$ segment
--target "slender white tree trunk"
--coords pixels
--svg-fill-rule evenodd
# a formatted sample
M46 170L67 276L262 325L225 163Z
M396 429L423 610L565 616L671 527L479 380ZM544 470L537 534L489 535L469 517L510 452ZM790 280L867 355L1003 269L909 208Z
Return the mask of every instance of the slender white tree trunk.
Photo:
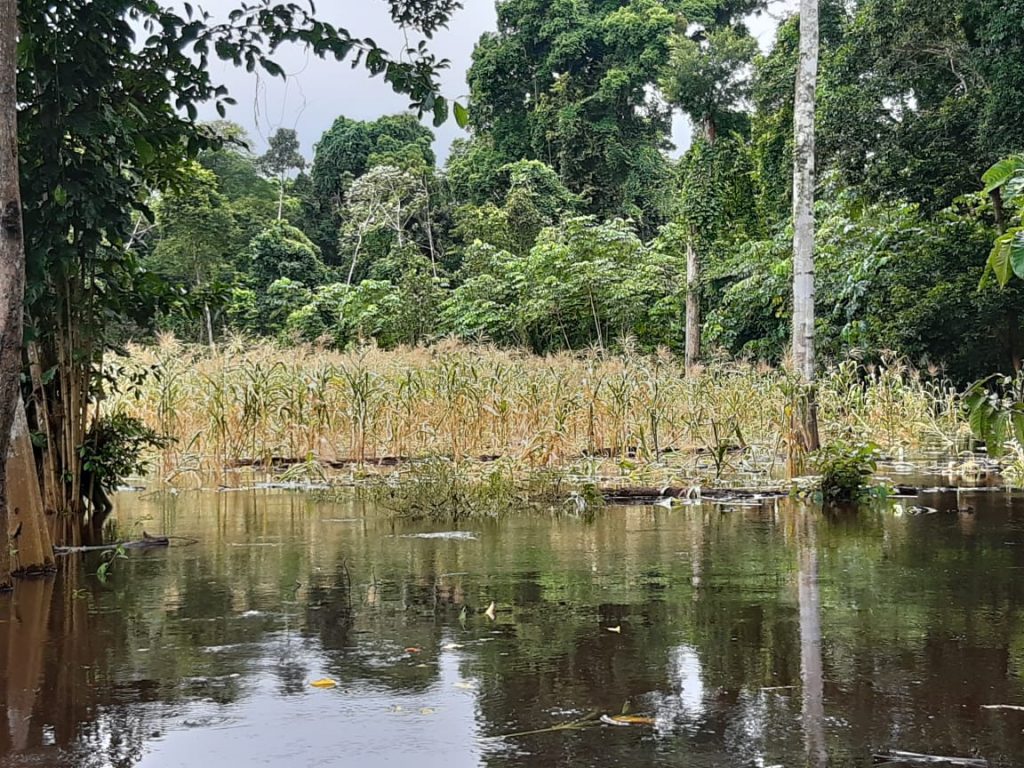
M794 110L794 137L793 214L794 226L793 249L793 320L792 337L793 365L807 384L813 382L815 365L814 341L815 303L814 256L815 226L813 210L815 187L815 113L819 42L818 23L818 0L800 0L800 46Z
M692 371L693 367L698 363L700 356L701 329L699 284L700 276L700 261L698 253L691 239L688 239L686 247L687 257L686 292L685 368L688 373Z
M286 179L286 171L282 171L279 176L279 195L277 217L278 222L283 219L283 210L284 190Z
M794 109L793 242L793 312L792 345L793 366L803 384L791 405L787 466L790 478L802 474L805 456L819 447L819 437L814 389L815 367L814 333L815 317L815 295L814 254L815 236L814 205L815 183L815 115L819 41L818 24L818 0L800 0L800 45Z
M19 179L17 128L16 51L18 33L16 0L0 0L0 589L10 587L10 550L8 532L9 521L6 494L6 461L11 430L18 401L22 346L22 333L25 278L25 259Z

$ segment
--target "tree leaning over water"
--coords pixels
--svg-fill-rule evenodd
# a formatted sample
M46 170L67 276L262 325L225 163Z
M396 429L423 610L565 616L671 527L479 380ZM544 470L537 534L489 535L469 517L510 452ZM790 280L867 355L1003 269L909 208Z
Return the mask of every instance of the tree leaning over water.
M186 180L183 170L203 149L218 148L222 140L197 122L198 104L212 101L222 115L232 99L210 76L209 64L215 58L283 77L272 55L284 43L306 44L318 57L353 58L409 98L415 111L432 113L436 123L446 119L449 103L438 95L437 71L447 65L421 45L409 49L399 62L374 44L322 20L304 5L263 0L239 5L222 24L188 5L183 15L152 0L63 0L56 2L3 0L0 95L0 188L4 205L0 281L0 449L6 445L21 370L22 306L26 310L29 368L34 375L30 417L45 443L41 451L44 494L55 516L56 543L77 543L86 511L81 469L89 460L96 409L110 384L101 369L104 351L116 347L118 324L150 313L168 299L161 279L141 268L131 235L139 217L152 218L145 201L152 192L179 188ZM388 1L393 21L429 37L459 4L453 0L425 2ZM0 458L0 489L6 478ZM17 148L21 147L19 188Z

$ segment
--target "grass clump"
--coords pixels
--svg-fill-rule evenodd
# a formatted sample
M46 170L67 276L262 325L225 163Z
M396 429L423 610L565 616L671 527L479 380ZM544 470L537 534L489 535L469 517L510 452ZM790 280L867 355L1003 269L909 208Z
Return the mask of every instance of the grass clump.
M505 462L484 468L471 464L459 464L445 459L435 458L413 464L404 471L370 484L367 488L374 502L400 519L457 522L469 519L496 518L527 509L545 509L555 512L590 516L603 502L600 493L591 484L571 485L561 473L550 471L538 471L521 475Z

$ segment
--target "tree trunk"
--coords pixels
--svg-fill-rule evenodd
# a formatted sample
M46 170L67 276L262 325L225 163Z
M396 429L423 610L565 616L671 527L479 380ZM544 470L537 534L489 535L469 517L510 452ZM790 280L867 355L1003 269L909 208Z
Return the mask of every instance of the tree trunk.
M685 367L688 374L692 372L693 368L699 363L701 343L701 302L700 292L701 248L713 237L713 233L699 231L694 233L692 221L686 247L687 253L686 335L685 342ZM717 136L717 128L713 114L705 114L700 119L701 128L708 150L713 149ZM715 163L712 155L711 163L706 165L703 170L712 175Z
M685 367L688 375L699 362L700 354L701 330L699 278L700 280L700 262L698 253L691 236L687 242L686 306Z
M815 184L815 113L818 58L818 0L800 0L800 50L794 113L794 139L793 212L794 226L793 249L793 364L806 383L813 383L815 366L814 349L815 288L814 281L814 255L815 235L814 206Z
M51 539L45 516L28 424L22 399L18 396L14 419L11 431L6 464L8 475L7 487L8 521L12 562L11 572L15 575L36 575L50 572L55 569Z
M52 427L48 400L44 380L44 371L42 363L42 354L38 342L32 341L27 344L28 356L33 395L32 400L35 409L36 427L47 439L47 445L42 448L42 496L44 513L51 518L51 522L55 522L56 514L61 507L61 485L60 474L57 468L55 452L49 442L54 434ZM50 528L51 540L56 534L56 529L52 524Z
M25 269L25 261L19 181L17 126L16 56L17 36L17 0L0 0L0 588L10 587L10 548L8 538L8 513L6 497L6 460L11 429L17 403L21 362Z
M277 220L281 221L283 217L283 203L284 195L285 175L283 171L279 178L279 195L277 216Z
M815 318L815 286L814 263L815 229L814 211L815 181L815 117L818 58L818 0L800 0L800 48L794 107L793 238L793 312L792 345L793 365L803 384L794 413L799 416L800 428L791 432L791 445L802 451L816 450L819 442L813 387L815 372L814 330Z
M204 302L204 315L208 344L211 349L215 347L214 335L211 311L208 302Z

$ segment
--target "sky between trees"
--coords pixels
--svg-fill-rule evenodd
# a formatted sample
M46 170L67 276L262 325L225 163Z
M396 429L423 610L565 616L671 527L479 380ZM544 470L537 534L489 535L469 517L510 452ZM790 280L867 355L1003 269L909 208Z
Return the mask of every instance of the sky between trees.
M340 114L358 120L369 120L402 111L409 103L378 79L368 78L364 69L352 69L348 64L318 59L297 46L291 46L275 58L287 71L287 80L257 76L218 60L211 65L216 79L226 85L239 103L229 111L227 117L247 128L258 152L262 152L270 135L279 127L297 129L303 154L311 159L313 145ZM448 28L436 34L430 44L432 50L451 61L451 68L441 74L443 93L450 98L464 98L468 91L465 74L471 62L472 51L481 34L495 29L495 0L464 0L464 7L454 15ZM370 37L394 54L406 46L404 34L391 21L385 4L377 0L365 0L361 3L359 25L351 30ZM796 0L774 0L766 13L751 18L748 23L764 51L770 46L779 18L796 9ZM434 130L436 137L434 149L442 165L452 141L465 133L451 120ZM689 147L691 132L687 120L677 113L673 123L673 140L679 153ZM335 12L331 6L349 3L353 0L331 0L317 4L318 13L328 20L339 22L343 17L351 21L351 15ZM235 0L201 0L200 4L218 19L235 6ZM212 120L218 117L211 106L204 117Z

